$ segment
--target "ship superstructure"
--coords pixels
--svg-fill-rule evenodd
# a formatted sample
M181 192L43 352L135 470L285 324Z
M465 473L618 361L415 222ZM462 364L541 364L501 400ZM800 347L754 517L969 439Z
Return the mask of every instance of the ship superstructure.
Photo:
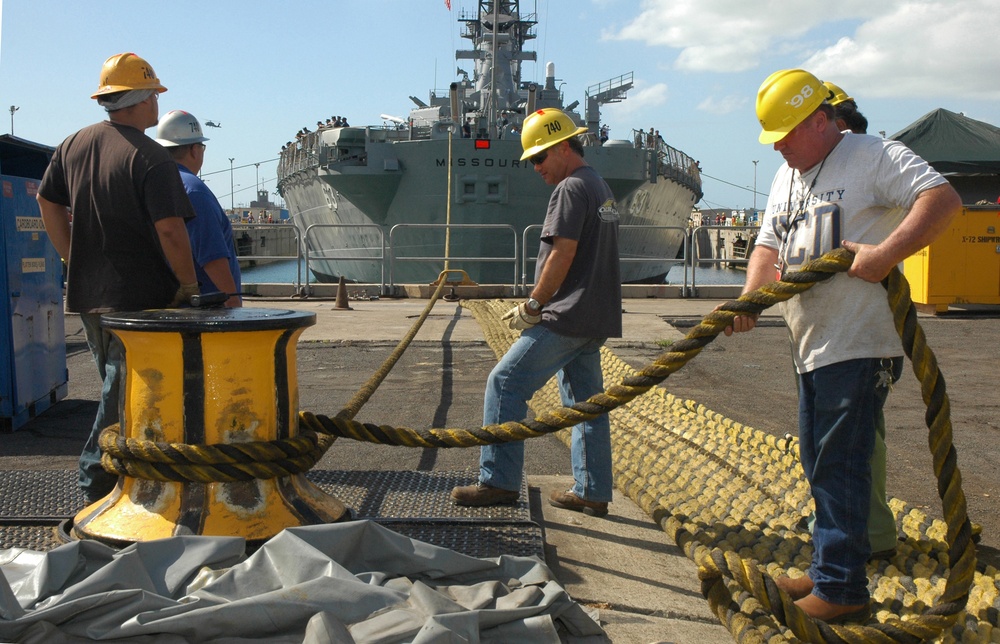
M603 176L618 199L623 228L620 241L623 281L659 281L676 257L693 204L701 198L701 184L697 162L648 133L635 129L627 140L602 137L600 105L623 100L632 85L631 72L588 88L582 115L578 101L566 105L556 82L554 66L547 63L545 84L522 81L522 64L536 58L524 45L535 37L535 14L521 15L519 0L479 1L477 13L460 13L463 35L474 47L456 52L459 78L444 92L431 91L427 101L410 96L415 105L406 118L382 115L382 125L362 127L329 127L302 134L281 152L278 187L287 203L292 221L303 231L310 255L310 268L320 281L337 281L341 275L350 281L370 283L426 283L437 278L445 257L479 283L511 284L522 278L521 257L534 258L539 233L529 227L541 225L551 189L521 157L520 127L525 115L544 107L560 107L589 131L584 135L585 159ZM529 282L534 267L525 270Z

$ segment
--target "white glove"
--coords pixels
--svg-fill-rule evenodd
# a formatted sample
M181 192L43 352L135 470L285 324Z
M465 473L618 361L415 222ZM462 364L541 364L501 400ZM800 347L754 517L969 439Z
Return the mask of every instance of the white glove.
M531 327L539 323L542 318L541 313L535 314L529 313L527 308L526 303L521 303L510 310L502 316L501 320L506 320L509 328L515 330L523 330Z

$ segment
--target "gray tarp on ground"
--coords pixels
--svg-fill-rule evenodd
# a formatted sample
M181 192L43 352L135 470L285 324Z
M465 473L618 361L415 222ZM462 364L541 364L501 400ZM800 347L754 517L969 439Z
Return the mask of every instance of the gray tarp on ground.
M135 544L118 552L92 540L70 543L45 553L22 549L0 550L0 639L4 641L52 643L100 640L167 643L194 642L413 642L418 643L607 641L600 626L576 603L570 599L545 565L535 558L501 556L496 559L479 559L404 537L368 520L338 524L287 529L246 557L242 538L210 537L180 537Z

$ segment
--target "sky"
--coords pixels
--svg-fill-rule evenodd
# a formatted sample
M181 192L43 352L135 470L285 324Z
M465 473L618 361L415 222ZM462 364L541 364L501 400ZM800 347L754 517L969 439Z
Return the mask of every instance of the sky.
M114 53L135 52L151 64L168 91L160 96L160 114L179 108L222 127L203 127L209 139L203 175L224 207L249 203L258 185L275 192L278 150L301 128L340 114L354 125L381 125L381 114L405 116L413 105L410 95L426 101L431 88L443 93L456 76L455 50L469 48L469 41L460 37L459 13L479 6L471 0L417 0L175 0L169 4L126 0L0 0L0 132L52 146L77 130L106 117L90 96L96 90L102 62ZM631 72L635 82L625 101L602 108L612 138L629 138L633 129L657 128L667 143L700 161L703 172L703 208L762 208L781 155L759 142L754 106L758 86L774 70L801 67L846 89L869 121L869 133L894 134L934 109L944 108L1000 127L1000 0L756 0L521 0L521 14L537 14L536 39L528 42L539 58L524 65L522 79L544 82L546 62L552 62L567 103L584 99L588 87Z

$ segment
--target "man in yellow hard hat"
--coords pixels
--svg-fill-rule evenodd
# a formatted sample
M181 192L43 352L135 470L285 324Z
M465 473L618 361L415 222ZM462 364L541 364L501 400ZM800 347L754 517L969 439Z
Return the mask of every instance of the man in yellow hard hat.
M877 421L888 386L901 370L901 346L881 282L896 264L928 244L946 229L962 202L948 181L901 143L865 135L846 134L837 127L827 88L810 72L796 69L774 72L759 88L756 104L761 143L770 144L786 159L773 180L756 245L749 262L744 293L756 289L779 276L798 270L804 263L840 246L855 254L848 273L838 274L779 306L790 333L799 386L799 429L801 461L815 500L816 518L813 530L813 558L806 575L798 578L780 577L776 581L807 615L826 621L865 621L871 614L865 565L872 551L866 534L871 482L870 464ZM752 330L757 318L739 315L727 333Z
M880 406L876 419L876 433L871 463L871 497L868 521L868 533L873 559L889 559L895 554L898 537L894 513L888 505L886 489L887 452L885 442L885 420ZM838 129L858 134L866 134L868 121L858 110L857 102L839 86L829 81L822 82L828 91L826 99L834 109L834 119ZM811 533L815 515L811 515L806 521ZM884 398L888 393L888 387L878 389Z
M195 216L174 163L165 149L143 133L158 121L158 95L166 90L149 64L132 52L109 57L102 67L98 90L91 96L108 112L108 120L86 127L59 144L40 183L37 197L46 231L58 252L67 263L66 310L80 313L89 345L104 384L96 420L80 459L80 487L88 501L96 501L113 490L117 479L101 467L98 435L104 428L119 421L119 389L123 378L124 350L119 339L100 327L101 313L158 308L182 304L199 290L184 220Z
M563 404L570 406L604 390L599 351L607 337L621 337L621 284L618 249L619 212L609 186L583 158L584 150L577 136L587 131L559 109L543 108L525 117L521 137L523 154L548 185L555 185L542 228L534 285L528 298L503 316L511 328L522 333L489 376L484 401L484 425L523 420L528 414L527 400L556 373ZM609 418L604 414L573 427L571 449L574 484L570 490L552 492L549 504L594 516L606 516L613 489ZM524 462L524 441L515 441L481 448L479 484L454 488L451 495L458 505L479 506L517 503Z

